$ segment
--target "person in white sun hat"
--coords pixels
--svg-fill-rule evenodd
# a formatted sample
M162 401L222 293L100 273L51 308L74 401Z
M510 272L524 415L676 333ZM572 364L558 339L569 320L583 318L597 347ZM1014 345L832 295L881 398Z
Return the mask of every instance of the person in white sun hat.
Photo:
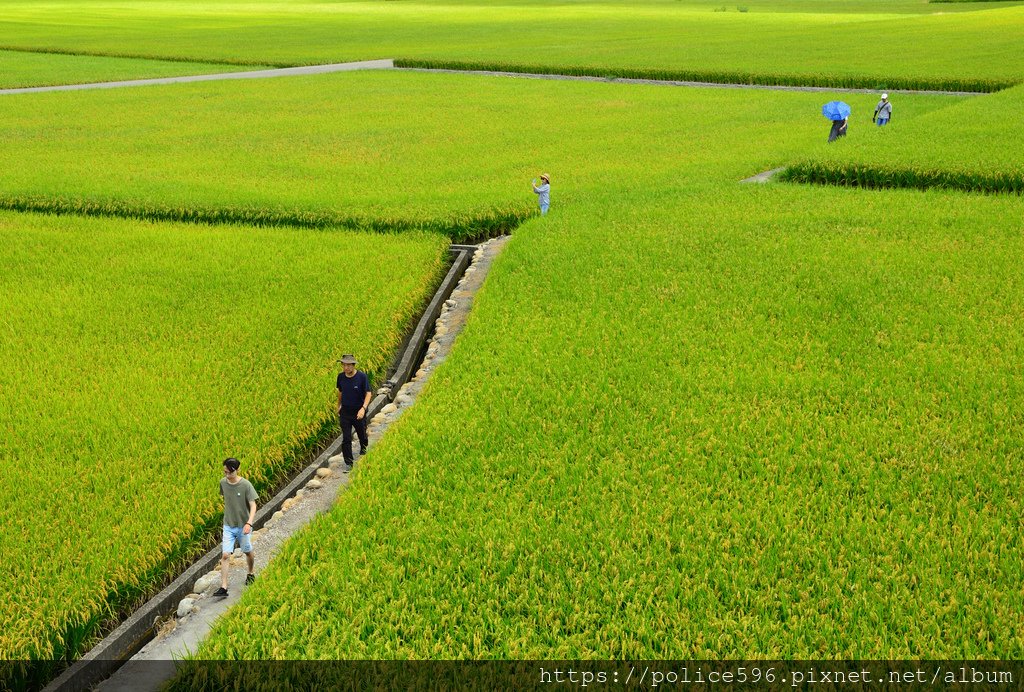
M892 104L889 102L887 93L883 93L879 102L876 107L873 117L873 121L880 127L885 125L890 121L892 110Z

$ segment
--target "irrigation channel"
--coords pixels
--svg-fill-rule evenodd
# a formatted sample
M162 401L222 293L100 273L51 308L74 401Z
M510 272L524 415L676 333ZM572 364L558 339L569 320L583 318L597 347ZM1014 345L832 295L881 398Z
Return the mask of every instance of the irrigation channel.
M219 544L188 568L50 684L47 692L76 692L93 688L109 692L141 692L157 689L174 675L179 661L194 652L211 629L214 621L237 601L244 590L245 560L238 549L232 559L227 599L214 599L212 593L220 584L221 549ZM437 366L446 359L471 309L475 294L484 281L492 263L510 238L504 235L478 245L451 245L454 262L391 366L388 379L376 391L367 413L370 447L411 406ZM348 487L350 475L344 472L340 435L315 460L295 475L271 500L259 507L252 530L257 576L291 535L332 507L338 495ZM352 472L358 474L361 461L357 460Z

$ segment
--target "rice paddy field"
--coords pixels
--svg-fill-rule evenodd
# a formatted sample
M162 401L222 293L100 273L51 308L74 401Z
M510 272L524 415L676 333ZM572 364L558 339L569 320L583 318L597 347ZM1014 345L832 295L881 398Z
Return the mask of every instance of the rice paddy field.
M1017 578L1021 510L1008 485L1020 461L1020 301L1021 221L1019 197L990 198L938 192L836 190L787 186L744 189L734 183L743 173L825 145L820 121L792 126L792 109L812 110L820 95L543 84L518 88L571 95L580 133L609 113L586 95L626 101L631 125L602 147L625 171L588 171L583 161L567 162L575 137L552 122L547 141L557 145L555 170L567 170L567 210L520 227L484 290L467 331L423 398L389 434L333 513L302 535L197 654L202 658L804 658L1013 657L1022 653ZM906 97L910 120L942 112L939 97ZM459 77L434 77L445 96ZM314 594L334 594L329 608ZM759 123L736 131L734 121ZM504 156L492 142L491 161Z
M790 180L855 185L867 187L941 187L988 192L1024 192L1024 163L1019 154L1024 148L1024 135L1013 125L1024 108L1024 87L1019 86L979 99L971 98L955 106L918 118L911 114L905 122L898 116L885 128L875 128L867 121L874 108L873 104L861 110L843 148L824 148L805 158L795 161L787 175ZM942 147L935 147L936 138L947 140Z
M0 415L0 520L5 527L0 587L9 597L0 612L0 649L4 659L60 659L72 654L132 596L146 591L164 572L194 554L206 532L219 524L221 507L216 488L224 456L239 456L256 488L267 491L295 461L332 432L334 367L342 345L362 354L369 372L382 375L406 328L439 277L447 240L434 234L391 235L179 225L3 212L0 216L0 324L0 388L6 393Z
M135 4L128 13L123 3L100 0L73 2L16 2L0 1L0 46L99 54L250 63L301 64L384 58L395 58L582 71L591 74L653 72L718 80L846 85L895 88L898 82L919 88L991 87L1024 79L1024 53L1017 48L1024 31L1024 9L1019 2L929 5L921 0L794 0L775 2L768 0L728 4L718 0L665 0L551 3L535 0L510 0L499 5L462 0L383 2L196 2L160 1Z
M688 183L680 169L701 170L710 156L716 159L703 176L730 183L818 147L830 125L817 114L823 95L813 93L636 87L402 72L365 72L281 79L270 89L258 81L181 84L130 90L31 94L0 102L0 111L11 142L0 151L0 166L6 168L0 204L8 208L71 206L150 213L203 209L255 215L270 209L284 216L344 219L363 226L378 222L399 226L431 224L459 229L504 216L526 219L536 205L528 184L538 166L565 169L557 194L565 200L586 199L611 189L655 188ZM962 102L963 97L926 95L901 102L909 119ZM877 97L867 94L847 96L861 113L871 113ZM750 141L773 143L751 153ZM794 109L812 115L794 124Z
M442 270L447 243L515 228L451 354L418 400L367 458L335 508L291 541L196 653L199 658L633 658L1015 659L1024 656L1020 497L1015 485L1024 461L1023 202L1012 186L969 193L907 172L1020 177L1013 123L1021 87L975 96L899 94L887 129L869 123L877 95L684 88L394 71L0 97L0 321L0 460L0 519L7 530L0 588L17 596L0 607L0 659L74 658L127 597L143 592L186 557L218 516L214 486L223 456L240 454L262 489L330 429L334 359L344 348L379 374ZM388 57L546 66L761 72L832 84L842 78L1021 82L1021 3L748 2L743 10L711 3L338 3L148 3L135 7L89 3L0 3L0 46L268 65ZM799 184L739 185L738 180L779 165L801 170L870 171L877 189ZM841 97L855 109L849 136L829 146L820 104ZM552 175L552 212L538 218L528 180L545 170ZM138 550L135 530L151 513L162 518L150 550ZM69 551L42 561L40 545ZM872 56L875 40L897 48Z
M161 60L145 60L125 58L0 50L0 89L17 88L165 77L214 73L253 68L234 67L230 65Z
M684 200L603 199L520 229L478 303L472 324L423 399L392 430L332 513L295 540L198 653L198 658L511 658L515 659L1016 658L1024 654L1019 523L1024 517L1013 483L1021 462L1021 263L1024 259L1019 199L976 199L907 193L754 192L689 189Z

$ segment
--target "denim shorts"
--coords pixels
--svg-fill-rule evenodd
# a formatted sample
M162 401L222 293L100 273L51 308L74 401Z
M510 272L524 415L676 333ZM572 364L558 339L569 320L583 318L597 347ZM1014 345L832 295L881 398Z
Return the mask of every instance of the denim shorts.
M877 126L883 126L887 124L889 120L888 118L878 118L877 121Z
M231 553L235 550L236 541L240 546L244 554L252 552L251 534L243 534L244 526L234 527L223 525L222 553L226 554Z

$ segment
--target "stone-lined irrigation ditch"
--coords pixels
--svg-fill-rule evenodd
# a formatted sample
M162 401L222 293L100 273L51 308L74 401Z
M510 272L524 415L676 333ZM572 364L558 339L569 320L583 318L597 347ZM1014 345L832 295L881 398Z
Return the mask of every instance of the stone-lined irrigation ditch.
M49 685L46 690L69 692L90 689L110 677L99 689L128 690L155 689L175 672L175 660L186 656L207 633L215 619L241 597L244 559L237 552L233 559L228 599L212 599L212 591L218 586L221 551L219 544L181 573L176 579L142 606ZM389 371L389 377L376 391L367 414L370 448L407 407L411 405L435 368L447 357L491 264L510 236L502 236L477 245L452 245L453 263L411 334L406 339ZM259 507L254 524L253 540L258 572L285 541L317 515L327 511L348 482L339 453L341 440L339 436L308 465L290 479L274 497ZM358 459L352 473L358 473Z

